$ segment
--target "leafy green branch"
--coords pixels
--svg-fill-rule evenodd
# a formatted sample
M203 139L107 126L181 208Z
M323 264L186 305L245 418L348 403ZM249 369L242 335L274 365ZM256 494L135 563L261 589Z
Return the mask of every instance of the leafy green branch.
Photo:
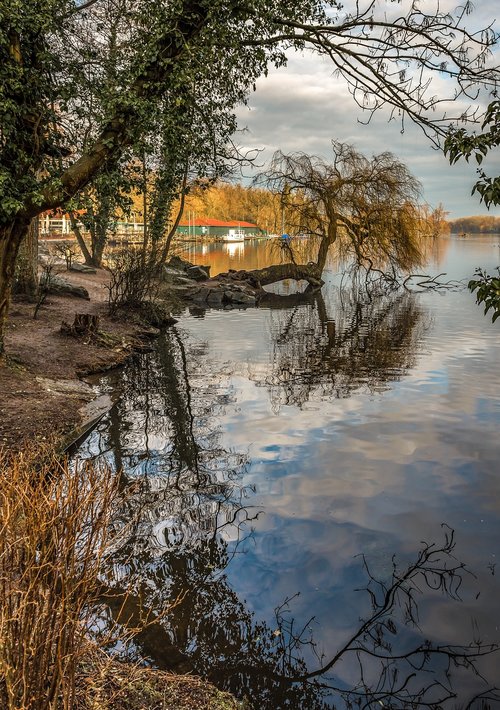
M453 131L447 136L444 145L444 152L453 166L461 158L465 158L467 162L473 156L480 167L487 153L500 144L500 100L494 100L488 105L481 128L482 132L478 134L468 134L464 128ZM480 177L473 187L472 194L479 193L481 201L483 201L488 209L493 204L500 204L500 176L490 177L479 167L477 171Z
M485 303L484 314L493 309L492 322L495 322L500 316L500 267L497 267L497 276L488 275L483 269L476 269L475 273L480 277L469 281L468 286L471 292L476 292L476 301L478 304Z

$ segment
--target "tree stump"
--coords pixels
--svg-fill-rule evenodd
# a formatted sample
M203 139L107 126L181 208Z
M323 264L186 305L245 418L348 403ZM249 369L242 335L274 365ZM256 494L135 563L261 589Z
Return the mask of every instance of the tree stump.
M73 323L70 325L64 321L61 323L61 333L77 337L97 335L100 321L99 316L90 314L76 313Z

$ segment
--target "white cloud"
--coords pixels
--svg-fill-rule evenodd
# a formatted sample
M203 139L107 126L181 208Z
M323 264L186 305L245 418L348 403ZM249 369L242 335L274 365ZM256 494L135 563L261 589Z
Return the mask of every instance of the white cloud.
M267 162L275 150L280 149L284 152L301 151L329 157L332 138L353 144L367 156L389 150L405 161L411 170L422 182L425 199L434 206L442 202L452 217L486 212L485 207L470 193L476 178L475 166L463 162L451 167L441 152L436 150L420 129L407 121L403 133L397 120L390 121L389 110L378 112L366 126L363 122L368 118L355 103L342 78L332 76L331 67L326 60L308 53L291 55L287 68L274 70L258 81L256 93L250 97L249 106L239 110L239 124L249 130L241 137L245 147L265 149L259 158L261 163ZM493 2L482 2L471 19L471 28L488 24L495 15ZM433 91L440 95L449 92L449 80L436 75L433 79ZM484 164L491 174L500 174L500 158L492 153ZM452 106L453 115L459 113L466 103ZM491 213L500 215L500 208L492 208Z

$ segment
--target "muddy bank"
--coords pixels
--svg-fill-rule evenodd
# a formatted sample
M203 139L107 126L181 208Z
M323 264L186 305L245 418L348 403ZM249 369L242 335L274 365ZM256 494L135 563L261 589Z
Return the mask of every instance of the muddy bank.
M57 276L89 296L87 298L63 291L50 294L34 319L35 304L15 298L10 311L6 337L7 362L0 369L0 445L15 449L19 448L24 440L64 439L71 431L99 413L91 404L99 394L95 388L83 380L88 375L121 366L136 353L152 347L151 341L160 333L158 329L146 326L138 319L111 319L107 314L107 293L106 286L109 275L105 270L98 270L94 273L65 271ZM99 317L99 331L103 337L75 337L61 332L62 322L73 324L76 313Z

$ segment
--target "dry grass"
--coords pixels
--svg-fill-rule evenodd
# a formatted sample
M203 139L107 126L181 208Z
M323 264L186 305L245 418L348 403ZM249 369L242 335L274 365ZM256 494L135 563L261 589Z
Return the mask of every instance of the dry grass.
M10 710L47 710L57 707L72 709L74 701L75 673L78 660L86 643L85 631L99 587L98 577L107 545L109 525L115 493L114 477L103 467L81 464L71 471L66 460L59 459L48 449L36 449L15 455L0 452L0 676L4 707Z
M229 694L221 691L205 681L193 676L187 675L182 676L113 660L94 647L79 666L74 710L243 710L245 706L237 701Z
M108 550L112 547L111 524L117 492L115 477L108 468L82 462L72 467L46 446L14 454L0 450L0 707L9 710L135 710L140 708L229 710L238 706L232 698L197 679L174 676L112 660L88 641L87 631L95 617L95 608L102 589L100 575ZM114 637L115 629L110 629L107 641ZM128 634L133 635L137 630L129 627Z

